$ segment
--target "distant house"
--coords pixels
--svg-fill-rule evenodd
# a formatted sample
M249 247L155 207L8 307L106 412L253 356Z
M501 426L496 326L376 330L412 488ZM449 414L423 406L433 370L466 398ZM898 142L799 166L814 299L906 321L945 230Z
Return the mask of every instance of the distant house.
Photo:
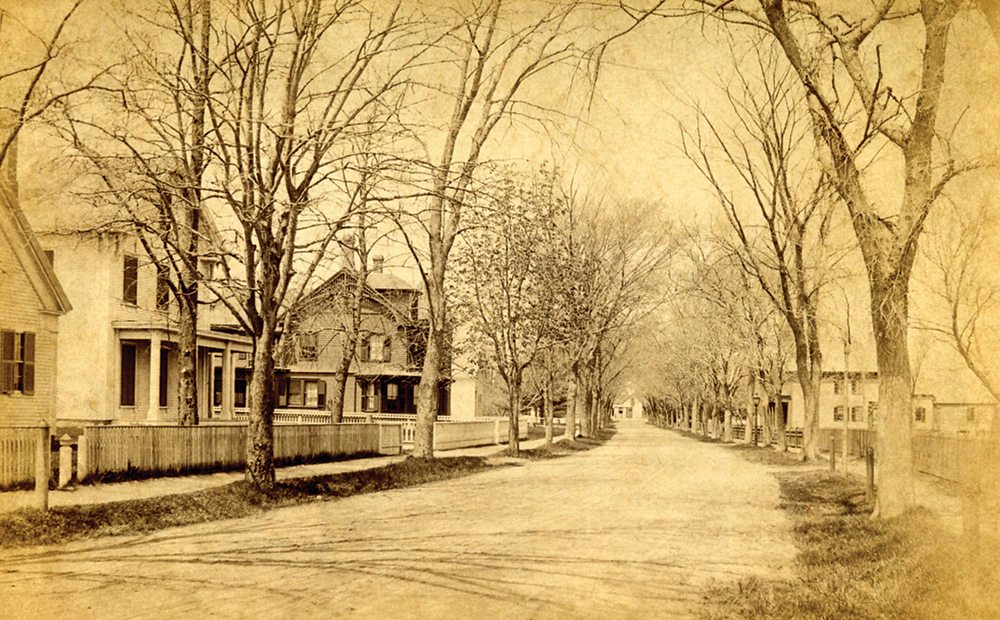
M20 207L16 174L16 146L12 144L0 175L0 425L35 425L43 421L54 426L57 388L56 379L59 318L71 309L71 305L59 282L47 256L38 242Z
M177 308L161 273L151 261L135 235L124 232L59 232L46 233L39 238L77 310L64 323L59 335L57 415L60 421L103 423L113 422L146 423L172 422L178 420L178 395ZM245 404L251 341L244 334L212 329L213 314L208 304L199 311L198 352L199 415L203 419L219 418L232 419L236 408Z
M644 418L644 410L642 401L634 395L628 395L620 400L616 401L613 406L612 414L615 419Z
M917 390L912 396L913 430L945 434L981 434L989 432L998 415L998 405L990 400L981 387L957 377L955 372L946 370L917 381ZM847 416L847 426L854 431L876 427L879 383L878 373L873 371L849 372L845 381L843 372L824 371L821 382L819 402L819 425L821 430L838 430L843 428ZM804 404L797 380L791 374L783 389L782 400L788 428L801 428L804 423Z
M383 259L376 257L367 277L361 311L361 334L355 354L349 366L345 392L345 414L395 414L412 415L416 413L417 387L420 381L426 325L420 319L420 289L385 271ZM302 410L326 410L327 394L341 360L350 324L350 292L357 279L356 270L345 267L318 286L302 299L293 311L293 328L284 338L285 363L278 379L278 407ZM448 380L440 386L440 405L437 415L448 415L450 402Z

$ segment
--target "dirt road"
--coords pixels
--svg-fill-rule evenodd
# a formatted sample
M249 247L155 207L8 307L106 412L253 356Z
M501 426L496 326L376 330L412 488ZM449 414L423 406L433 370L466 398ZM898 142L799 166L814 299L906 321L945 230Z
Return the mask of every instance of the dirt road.
M628 420L608 444L585 453L429 485L273 511L262 516L167 530L143 537L115 538L0 554L0 617L147 618L197 617L514 618L660 618L696 613L700 588L711 580L787 571L795 551L778 504L778 485L763 466L746 463L718 446L704 444Z

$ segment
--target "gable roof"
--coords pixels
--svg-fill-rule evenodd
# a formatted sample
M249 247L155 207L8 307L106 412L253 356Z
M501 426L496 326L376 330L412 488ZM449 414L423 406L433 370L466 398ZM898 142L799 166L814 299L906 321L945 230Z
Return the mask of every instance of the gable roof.
M49 261L37 240L19 204L17 189L16 164L17 153L16 140L8 150L3 166L4 170L0 170L0 231L8 240L13 252L33 287L45 311L61 314L68 312L72 307Z

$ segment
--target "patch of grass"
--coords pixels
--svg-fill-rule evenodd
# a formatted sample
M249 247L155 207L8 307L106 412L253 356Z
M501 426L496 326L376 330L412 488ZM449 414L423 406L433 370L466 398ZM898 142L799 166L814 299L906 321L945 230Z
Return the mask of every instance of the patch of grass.
M61 543L79 539L107 536L140 534L170 527L252 515L265 510L317 501L416 485L464 476L498 466L480 457L449 457L436 459L411 458L382 467L352 472L282 481L269 491L260 491L243 481L192 493L95 505L54 508L47 512L31 509L25 509L0 515L0 548L6 548Z
M814 468L817 463L802 461L800 454L795 452L782 452L776 449L772 446L756 446L740 443L727 445L727 448L740 454L740 456L752 462L768 465L783 466L799 466L806 465Z
M574 443L565 440L527 450L521 450L519 457L529 460L542 460L561 457L580 452L589 450L604 444L614 436L615 432L614 428L599 430L595 438L578 438Z
M792 518L794 539L799 551L794 568L794 581L766 581L754 578L714 587L708 592L705 616L711 618L927 618L996 618L1000 612L1000 580L994 559L968 553L956 537L942 530L932 515L925 510L914 510L897 519L877 520L870 517L872 508L859 481L823 471L791 471L777 473L781 488L782 506Z

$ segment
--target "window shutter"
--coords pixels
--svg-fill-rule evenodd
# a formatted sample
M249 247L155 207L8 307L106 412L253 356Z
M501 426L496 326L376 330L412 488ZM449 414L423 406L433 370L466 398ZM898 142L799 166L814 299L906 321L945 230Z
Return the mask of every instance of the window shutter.
M120 404L123 406L134 406L136 401L135 386L136 362L136 348L134 344L128 343L121 343L120 393Z
M13 391L14 375L14 332L5 330L0 333L0 392L7 393Z
M317 381L317 408L322 409L326 408L326 381Z
M133 305L137 305L138 285L138 259L133 256L125 256L123 260L123 301Z
M392 341L390 337L385 337L383 344L383 362L392 362L391 345Z
M35 385L35 333L26 332L22 334L23 381L22 388L22 392L27 395L34 395Z
M360 359L363 363L369 361L370 343L370 337L366 336L362 338L360 354Z

